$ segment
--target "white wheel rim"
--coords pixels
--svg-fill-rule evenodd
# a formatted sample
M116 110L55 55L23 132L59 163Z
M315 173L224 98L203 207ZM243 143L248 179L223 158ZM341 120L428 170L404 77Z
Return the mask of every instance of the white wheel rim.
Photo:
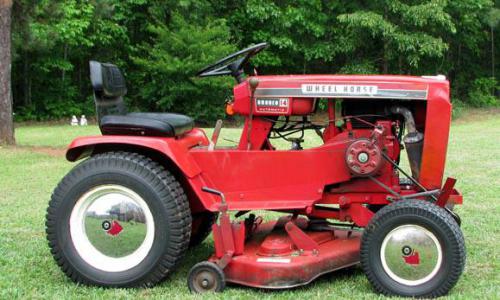
M108 272L119 272L128 270L140 264L147 256L153 245L155 228L152 214L146 202L136 193L130 189L119 185L112 184L98 186L90 190L78 199L71 213L70 220L70 233L72 242L80 257L87 263L97 269ZM88 229L91 236L90 239L87 233ZM102 228L95 227L102 226Z
M416 286L430 281L438 272L442 264L443 255L441 245L435 235L424 227L417 225L402 225L389 232L384 239L380 251L380 255L383 268L390 278L399 283L410 286Z

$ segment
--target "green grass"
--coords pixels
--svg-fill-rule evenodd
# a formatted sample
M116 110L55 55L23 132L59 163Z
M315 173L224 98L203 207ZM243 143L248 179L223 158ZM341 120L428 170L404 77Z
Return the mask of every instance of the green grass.
M16 136L17 144L23 146L32 146L61 147L65 147L75 138L79 136L92 135L98 135L100 132L97 126L71 126L68 125L64 126L24 126L16 129Z
M186 286L187 271L194 264L207 258L213 251L212 242L208 240L196 249L188 251L181 265L168 280L153 288L147 289L109 289L81 286L72 283L58 268L49 252L44 231L44 221L45 211L51 192L58 182L71 168L74 164L66 162L63 157L41 153L31 146L64 148L75 136L99 133L96 127L75 128L67 126L31 126L17 128L16 133L18 144L24 147L12 148L6 147L0 148L0 299L25 298L47 298L51 299L84 298L114 299L119 298L147 298L177 299L190 298L217 299L222 295L192 296ZM452 126L446 175L458 178L457 187L464 193L464 206L456 209L463 219L462 227L466 240L468 257L465 272L456 286L448 297L455 299L500 299L500 198L500 114L494 114L474 120L459 121ZM282 299L286 298L303 299L332 298L341 299L371 299L383 297L374 293L359 266L323 276L307 286L286 291L266 291L231 285L222 294L224 298L253 299ZM240 130L236 129L224 129L221 137L237 141ZM306 145L310 145L318 139L308 135ZM233 143L224 141L227 146Z

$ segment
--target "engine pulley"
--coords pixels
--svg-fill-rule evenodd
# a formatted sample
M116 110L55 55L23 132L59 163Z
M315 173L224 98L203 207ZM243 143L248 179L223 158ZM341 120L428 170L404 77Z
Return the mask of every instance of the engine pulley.
M353 175L358 176L368 176L373 175L379 171L383 164L383 158L381 154L381 149L377 144L366 138L362 138L354 141L348 146L346 153L346 162L347 166Z

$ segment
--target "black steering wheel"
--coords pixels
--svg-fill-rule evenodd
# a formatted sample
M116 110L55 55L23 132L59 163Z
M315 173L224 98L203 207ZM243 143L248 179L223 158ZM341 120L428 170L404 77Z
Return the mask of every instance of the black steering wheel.
M267 43L259 43L259 44L252 46L234 53L204 68L197 73L197 76L202 77L216 76L231 75L235 78L238 83L242 82L244 80L243 71L243 67L248 63L249 59L258 53L262 50L267 47Z

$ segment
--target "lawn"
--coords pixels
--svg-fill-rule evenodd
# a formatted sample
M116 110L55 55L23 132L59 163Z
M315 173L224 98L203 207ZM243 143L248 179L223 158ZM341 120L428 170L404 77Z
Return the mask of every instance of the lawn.
M43 298L60 299L89 297L103 299L132 298L151 298L174 299L193 297L187 288L186 279L189 268L196 263L207 258L213 250L210 239L194 250L188 251L181 266L168 280L153 288L147 289L109 289L81 286L72 283L59 269L50 255L44 232L45 211L52 189L74 164L64 161L62 149L76 136L99 133L95 126L81 127L59 126L23 126L16 129L18 148L6 147L0 148L0 299L25 298ZM462 227L466 240L468 257L465 272L448 298L456 298L500 299L500 198L500 114L496 112L457 120L452 127L446 175L458 178L457 187L464 193L464 206L456 209L463 219ZM251 299L280 299L284 298L307 299L319 298L354 299L384 298L373 292L359 266L323 276L308 286L284 291L265 291L231 285L222 294L226 298ZM224 129L221 137L231 140L238 140L239 129ZM217 299L222 295L207 295L202 299ZM318 139L307 138L309 145ZM224 141L225 145L231 145L230 141Z

